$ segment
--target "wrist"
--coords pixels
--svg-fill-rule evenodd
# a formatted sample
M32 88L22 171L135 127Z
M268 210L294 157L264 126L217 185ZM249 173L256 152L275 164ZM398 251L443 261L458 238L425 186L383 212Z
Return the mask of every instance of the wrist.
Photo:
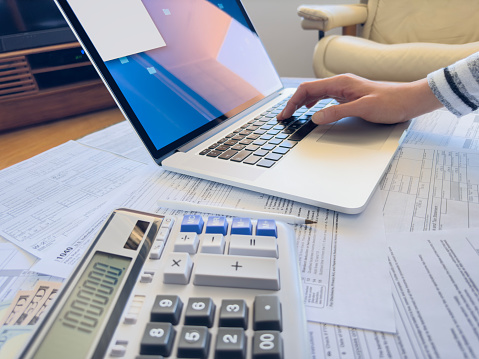
M439 100L434 94L429 85L427 79L422 79L417 81L409 83L407 87L408 95L410 101L408 105L408 111L410 114L409 118L413 118L438 109L442 108L443 104Z

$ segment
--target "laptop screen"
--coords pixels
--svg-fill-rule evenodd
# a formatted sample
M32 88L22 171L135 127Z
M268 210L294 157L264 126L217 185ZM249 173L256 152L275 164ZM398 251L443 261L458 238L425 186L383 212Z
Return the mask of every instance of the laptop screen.
M65 13L125 112L154 157L158 158L240 112L283 87L281 82L260 40L239 1L233 0L208 1L204 0L67 0L70 8L65 7L65 0L58 0Z

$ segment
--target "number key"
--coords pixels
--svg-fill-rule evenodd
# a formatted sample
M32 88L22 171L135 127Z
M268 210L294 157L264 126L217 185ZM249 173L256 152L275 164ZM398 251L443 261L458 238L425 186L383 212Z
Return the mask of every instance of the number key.
M150 314L150 320L153 322L168 322L174 325L178 324L182 309L183 305L182 301L178 296L174 295L169 296L167 295L159 295L155 297L155 301Z
M211 336L207 328L203 326L184 326L181 332L178 343L178 357L191 358L205 358L208 356L210 341Z
M212 327L214 319L215 309L215 304L211 298L190 298L186 309L185 316L185 324L190 325L199 325L203 326Z
M223 300L220 312L219 323L219 327L235 327L247 329L248 315L248 308L244 300Z
M244 330L241 328L219 328L217 334L216 344L215 349L215 359L244 359L246 355L246 338Z
M170 356L173 345L176 332L171 323L153 323L149 322L146 326L140 345L140 354L157 354L165 356Z
M254 333L253 342L253 359L259 359L263 358L274 359L284 359L283 344L281 336L278 331L258 331Z

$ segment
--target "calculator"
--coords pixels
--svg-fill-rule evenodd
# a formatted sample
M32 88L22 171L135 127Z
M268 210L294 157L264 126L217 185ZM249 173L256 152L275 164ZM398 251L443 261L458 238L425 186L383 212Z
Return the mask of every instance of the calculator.
M168 216L121 208L111 214L31 339L22 356L26 358L129 358L136 359L191 358L216 359L311 358L294 230L289 224L269 219L257 219L196 214Z

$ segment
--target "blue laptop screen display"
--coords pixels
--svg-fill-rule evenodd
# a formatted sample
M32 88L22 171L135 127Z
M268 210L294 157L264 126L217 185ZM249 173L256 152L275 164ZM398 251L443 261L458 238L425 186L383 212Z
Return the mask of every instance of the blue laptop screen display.
M145 41L147 50L143 51L132 50L123 56L114 49L111 54L99 52L117 85L156 149L160 149L187 135L214 120L222 120L233 116L281 88L281 82L256 33L252 30L241 9L235 0L216 1L196 0L141 0L152 26L158 31ZM102 50L95 42L96 38L90 35L97 49ZM130 46L125 39L125 48L135 46L135 41Z

